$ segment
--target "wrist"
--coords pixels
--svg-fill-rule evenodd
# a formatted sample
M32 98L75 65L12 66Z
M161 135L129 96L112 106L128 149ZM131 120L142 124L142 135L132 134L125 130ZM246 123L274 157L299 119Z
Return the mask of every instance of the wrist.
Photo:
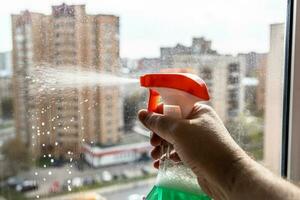
M249 181L251 178L256 176L257 170L256 164L254 160L249 157L245 152L242 152L243 155L240 155L236 160L232 162L232 166L230 171L229 171L227 179L226 178L227 183L224 187L226 191L227 196L231 199L240 199L240 194L244 194L245 191L246 193L248 189L250 185L249 186Z
M217 181L220 183L220 187L222 188L223 192L228 199L234 199L231 197L234 197L236 193L240 191L243 180L247 177L251 176L252 170L250 170L253 163L253 161L243 150L238 148L235 152L230 154L230 156L226 159L228 164L221 168L220 167L221 171L219 173L219 177Z

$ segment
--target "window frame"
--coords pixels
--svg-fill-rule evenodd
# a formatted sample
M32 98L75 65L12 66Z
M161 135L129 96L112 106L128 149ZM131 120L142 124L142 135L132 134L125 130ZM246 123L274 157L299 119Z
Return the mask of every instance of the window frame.
M284 87L283 121L282 144L282 155L281 172L282 176L287 178L293 181L300 181L300 161L299 157L300 151L300 147L299 143L300 139L300 122L299 124L300 116L300 80L296 78L300 76L300 7L300 3L296 0L288 0L287 24L286 25L286 51L285 64Z
M289 147L289 139L290 131L289 133L290 122L289 124L290 118L290 108L291 80L292 57L293 36L293 32L294 10L294 0L287 0L287 13L286 24L285 47L285 58L284 71L283 104L283 111L282 116L283 120L282 125L282 137L281 160L281 176L286 177L288 177Z

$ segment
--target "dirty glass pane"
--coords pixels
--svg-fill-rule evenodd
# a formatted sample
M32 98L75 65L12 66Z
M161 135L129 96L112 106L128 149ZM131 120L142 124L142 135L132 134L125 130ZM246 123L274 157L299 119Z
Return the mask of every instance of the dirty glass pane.
M150 1L129 0L125 1L112 0L108 1L66 1L66 5L60 1L10 0L0 7L0 132L0 199L37 199L41 198L60 199L84 199L97 197L107 199L139 199L151 189L157 172L152 166L148 131L137 121L136 115L138 110L147 107L148 90L139 86L139 76L148 73L192 73L201 77L208 86L211 100L205 103L213 107L219 115L234 138L251 156L265 165L273 171L279 174L280 160L282 95L283 81L284 36L286 9L286 2L278 0L234 0L224 1L220 0Z

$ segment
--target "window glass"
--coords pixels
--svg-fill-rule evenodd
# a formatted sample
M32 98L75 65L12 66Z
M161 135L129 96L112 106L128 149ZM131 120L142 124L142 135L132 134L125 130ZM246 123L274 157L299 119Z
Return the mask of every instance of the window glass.
M280 156L281 144L283 73L286 6L287 2L279 0L223 0L147 1L130 0L126 1L99 1L93 0L82 2L69 0L62 4L58 1L11 0L0 8L0 175L0 195L8 199L37 199L47 197L60 199L74 193L79 198L93 190L93 195L102 196L107 199L141 199L140 195L148 193L153 185L157 171L153 168L150 156L149 132L139 123L136 116L139 109L147 107L148 90L139 87L138 80L139 76L148 73L192 73L201 77L207 84L211 99L206 103L214 108L235 140L254 158L276 173L280 172Z

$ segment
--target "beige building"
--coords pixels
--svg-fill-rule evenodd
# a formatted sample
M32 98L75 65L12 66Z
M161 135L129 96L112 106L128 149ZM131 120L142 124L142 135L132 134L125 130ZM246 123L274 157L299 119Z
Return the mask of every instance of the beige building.
M280 164L281 158L280 151L281 153L282 121L283 92L283 84L284 62L284 24L272 24L270 27L270 49L267 61L266 77L265 100L265 110L264 151L264 161L265 165L275 173L280 174Z
M161 68L193 68L197 73L207 84L211 98L210 103L212 106L224 121L237 117L244 109L244 88L242 82L245 72L245 60L242 58L229 55L221 55L211 49L211 41L208 41L203 38L194 38L191 46L187 47L183 45L179 44L173 48L161 48Z
M265 107L265 96L266 78L266 72L268 64L267 65L268 59L268 54L264 54L263 58L262 56L261 58L256 71L257 77L259 82L256 91L256 99L257 109L259 113L264 113Z
M117 73L119 69L119 17L111 15L86 15L85 5L69 5L63 4L58 6L52 6L52 15L47 15L26 11L18 15L12 15L13 49L13 70L16 131L33 149L33 153L40 155L44 153L52 153L58 155L74 154L78 155L81 151L81 143L98 144L103 146L117 144L122 134L122 110L119 89L115 87L91 87L57 90L50 95L40 94L35 96L33 85L26 78L31 70L35 70L37 66L45 63L54 68L75 70L90 70L113 73Z

